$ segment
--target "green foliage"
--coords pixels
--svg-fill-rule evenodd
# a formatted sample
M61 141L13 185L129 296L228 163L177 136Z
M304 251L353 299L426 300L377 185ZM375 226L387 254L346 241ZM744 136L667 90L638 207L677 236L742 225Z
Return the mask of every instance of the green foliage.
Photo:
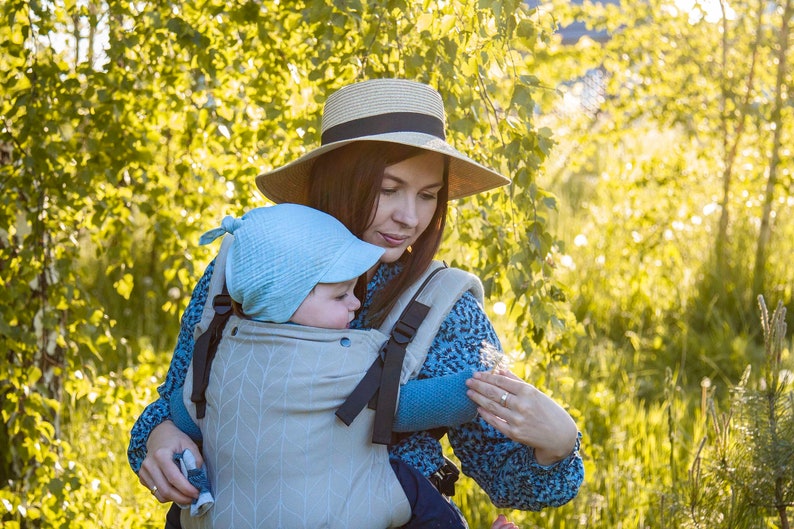
M552 144L549 131L535 131L533 100L539 83L523 62L544 32L521 2L332 2L264 2L144 3L88 0L84 2L4 2L0 10L0 180L0 280L9 301L0 308L3 421L0 438L7 448L0 457L4 527L158 526L152 500L123 462L127 431L151 393L142 397L135 387L152 388L161 377L144 376L154 351L169 351L176 337L177 319L212 250L196 247L197 236L222 218L265 202L251 186L255 174L290 161L318 142L319 115L324 97L344 84L373 77L398 76L429 82L445 96L452 142L473 157L516 177L511 190L459 202L455 207L456 225L449 244L470 241L449 256L457 264L483 273L493 293L510 304L520 325L511 338L525 354L564 345L573 322L545 261L555 245L547 223L556 201L534 182Z
M518 373L565 404L582 429L587 482L571 504L537 513L507 513L523 527L719 527L729 522L706 509L718 506L747 527L767 527L780 519L767 500L790 501L769 488L791 491L787 445L791 430L768 428L769 390L784 375L741 379L746 365L758 366L770 357L756 324L754 298L765 291L786 303L792 299L791 223L792 107L777 88L791 86L791 51L781 35L789 2L719 3L730 10L713 19L706 2L625 2L617 6L556 1L534 11L517 1L373 2L296 1L128 3L119 0L39 3L12 0L0 4L0 279L6 301L0 308L2 426L0 432L0 523L5 527L161 527L164 512L125 464L126 433L164 375L182 309L213 250L196 246L197 236L224 216L264 203L252 185L255 174L288 162L319 142L319 116L325 95L354 80L397 75L431 83L444 94L451 142L468 154L512 176L509 189L454 202L440 258L482 276L495 324ZM464 479L456 496L473 528L488 527L497 512L473 483ZM610 41L563 46L550 30L578 19L610 32ZM587 91L583 75L603 72L606 90L585 107L570 104ZM778 391L773 415L787 428L791 403ZM765 217L773 221L766 254L758 252ZM752 497L743 519L731 499ZM707 417L709 399L731 412ZM737 459L745 466L719 466Z
M792 51L776 38L784 16L783 8L758 10L763 3L729 5L723 19L705 3L695 3L691 10L656 1L623 6L554 4L553 14L562 25L582 19L593 29L610 31L611 39L600 45L584 39L574 47L548 46L537 65L539 74L550 80L560 70L561 103L543 100L544 122L555 131L558 142L541 182L560 196L563 209L553 224L566 244L560 281L577 287L570 298L577 319L590 327L589 333L624 343L628 355L643 351L641 363L634 368L658 374L678 361L686 383L695 385L704 375L736 381L758 335L752 308L756 294L774 292L789 300L793 275L787 265L790 234L788 183L767 188L766 175L771 172L774 128L790 142L793 131L790 120L770 122L774 105L776 62ZM766 254L759 254L765 199L773 194L773 228ZM593 88L596 70L604 76L603 93L588 93L598 107L563 105ZM759 266L765 272L762 291L756 285ZM791 158L781 163L791 172Z
M99 375L90 371L73 371L64 382L64 394L69 397L60 403L46 399L32 387L16 387L17 381L26 380L17 372L6 378L13 387L4 403L3 418L12 440L11 446L20 477L9 481L0 493L2 527L163 527L164 510L145 489L137 485L137 478L126 468L126 432L140 409L153 398L152 388L163 375L162 368L156 372L149 367L157 363L150 353L140 359L143 363L141 369L128 369L124 372ZM16 395L25 397L24 409L20 406ZM54 411L59 412L57 421L51 418ZM60 427L56 437L54 424ZM10 414L5 413L10 409L16 410Z
M588 403L576 392L566 394L566 402L575 410L587 410L581 423L592 437L584 449L599 455L577 501L595 505L609 496L592 484L607 483L607 490L620 491L634 460L643 468L633 479L642 484L628 508L615 503L587 520L595 527L678 527L682 518L673 516L677 496L668 490L680 491L705 431L706 408L697 406L700 380L709 377L717 404L730 398L728 392L748 364L761 365L765 359L753 308L755 296L765 291L790 301L793 270L786 263L791 253L790 179L768 188L767 175L772 171L775 129L791 143L791 121L773 121L775 76L781 55L790 63L791 49L779 37L789 3L719 3L731 11L725 19L705 17L709 3L695 2L690 12L680 3L650 1L612 6L555 2L545 14L563 25L582 19L593 29L607 29L612 37L601 45L585 38L575 46L558 46L554 38L534 56L537 75L558 89L543 93L541 124L554 130L557 143L538 182L559 196L560 210L550 226L565 245L559 257L559 280L568 286L572 307L585 332L572 355L572 372L583 379L581 392L617 398L620 406L610 406L608 398ZM606 421L631 432L630 423L639 422L656 442L667 430L672 453L640 462L640 451L620 453L621 465L609 472L599 462L615 437L588 410L597 404ZM755 261L764 217L763 200L773 193L771 242L762 261ZM659 416L639 414L638 409L656 410L661 406L680 410L666 429L660 430ZM603 387L593 384L593 356L603 355L609 380ZM589 92L598 71L606 81L603 92ZM755 526L766 526L769 517L755 512L748 515ZM753 286L759 266L766 272L762 291ZM663 380L672 365L675 392ZM630 438L652 443L645 432L634 432ZM761 451L757 444L748 443L747 458ZM702 505L718 505L714 498L704 497ZM781 163L791 172L791 157ZM785 78L790 87L790 68Z
M754 376L752 366L748 366L741 380L733 386L727 412L719 412L719 406L711 397L711 428L703 437L693 461L685 487L679 487L671 511L679 527L729 527L734 528L775 527L790 528L791 506L794 502L794 473L794 387L790 368L791 360L786 338L785 308L780 302L772 315L768 313L763 297L759 296L765 351L765 358L758 375Z

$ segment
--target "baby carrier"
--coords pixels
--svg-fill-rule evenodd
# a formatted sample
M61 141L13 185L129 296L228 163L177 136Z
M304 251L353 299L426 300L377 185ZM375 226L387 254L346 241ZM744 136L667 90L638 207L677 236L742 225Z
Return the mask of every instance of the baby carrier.
M196 353L187 373L182 399L192 419L200 427L203 438L202 451L216 504L202 517L191 517L188 510L182 511L181 522L186 529L212 527L302 529L367 527L372 529L403 526L411 515L409 503L390 465L386 443L391 439L391 425L399 385L417 376L438 329L455 302L468 290L482 302L482 284L471 274L434 262L424 276L400 297L381 328L368 330L331 330L294 325L257 322L229 315L224 326L214 307L216 296L223 293L225 258L232 236L226 235L216 261L201 322L195 329L197 351L202 341L214 339L218 346L209 362Z

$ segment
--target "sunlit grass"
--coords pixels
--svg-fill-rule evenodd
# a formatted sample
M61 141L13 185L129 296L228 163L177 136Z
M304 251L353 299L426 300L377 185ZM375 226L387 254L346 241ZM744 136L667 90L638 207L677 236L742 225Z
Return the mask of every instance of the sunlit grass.
M77 372L67 383L67 399L64 403L64 417L63 437L72 447L79 461L88 471L90 480L89 487L94 497L91 517L95 524L89 527L138 528L163 528L167 507L156 501L149 491L140 484L136 475L129 466L126 453L129 440L129 432L135 419L145 406L156 398L156 387L164 377L169 357L165 355L155 356L150 353L144 353L137 368L129 368L120 373L94 374L92 369Z

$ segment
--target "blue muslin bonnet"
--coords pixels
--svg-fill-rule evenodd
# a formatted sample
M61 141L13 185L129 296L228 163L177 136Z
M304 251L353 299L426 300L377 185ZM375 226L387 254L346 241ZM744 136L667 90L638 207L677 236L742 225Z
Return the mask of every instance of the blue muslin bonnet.
M302 205L284 203L273 206L252 209L239 218L228 216L223 219L220 227L210 230L201 236L199 244L208 244L227 232L234 237L226 259L226 281L230 296L241 305L245 314L254 320L281 323L287 322L317 283L337 283L357 278L376 264L384 252L382 248L362 241L356 237L340 222L330 215Z

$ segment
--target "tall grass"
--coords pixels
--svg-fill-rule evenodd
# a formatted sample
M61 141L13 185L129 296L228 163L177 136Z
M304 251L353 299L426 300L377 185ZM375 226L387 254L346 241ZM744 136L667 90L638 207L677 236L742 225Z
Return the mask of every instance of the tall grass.
M605 339L595 343L587 339L568 365L554 367L549 374L550 378L562 381L553 392L556 398L570 410L583 433L582 448L586 474L584 483L577 497L565 506L534 513L515 511L505 513L522 528L653 528L670 527L668 512L672 491L687 473L704 426L701 391L687 391L678 384L678 375L672 370L660 373L662 393L658 400L646 401L637 396L641 392L639 377L627 368L624 354ZM489 504L483 493L471 480L464 478L459 486L456 498L473 529L487 529L499 511ZM512 368L531 380L531 375L523 369L528 365L518 363Z
M77 461L87 469L90 480L89 487L92 499L84 504L91 505L90 518L84 525L71 523L70 527L125 528L163 528L167 507L159 503L140 482L129 466L126 455L130 429L140 411L156 398L156 388L164 378L170 356L163 354L156 355L150 350L144 350L137 360L137 366L120 372L105 373L88 365L85 369L74 373L67 381L65 389L66 400L62 403L64 415L63 437L74 449Z

